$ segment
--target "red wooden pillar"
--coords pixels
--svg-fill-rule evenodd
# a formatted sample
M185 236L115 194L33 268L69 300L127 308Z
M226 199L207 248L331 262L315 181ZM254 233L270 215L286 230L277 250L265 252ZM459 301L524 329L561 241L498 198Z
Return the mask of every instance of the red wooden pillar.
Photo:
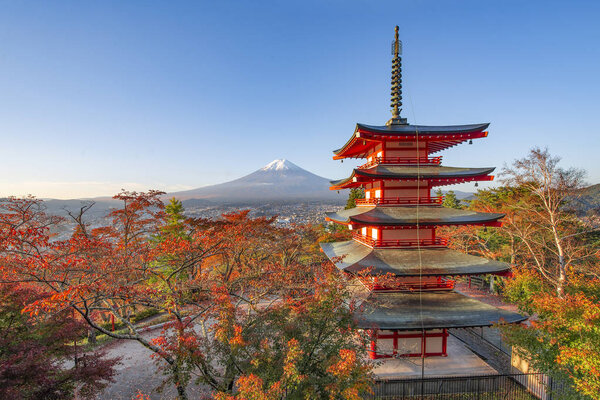
M370 351L367 353L369 353L369 357L370 359L374 359L378 358L376 353L377 349L376 343L377 337L377 331L372 331L371 336Z
M443 329L442 344L442 356L445 357L447 356L447 340L448 334L447 329Z

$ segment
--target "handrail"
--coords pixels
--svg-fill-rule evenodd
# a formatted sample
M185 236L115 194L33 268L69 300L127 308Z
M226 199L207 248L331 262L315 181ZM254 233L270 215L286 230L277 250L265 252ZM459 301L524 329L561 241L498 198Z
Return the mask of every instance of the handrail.
M387 197L382 198L356 199L355 201L356 205L417 205L415 204L424 205L442 205L445 196L423 197L410 197L397 197L393 198Z
M411 165L440 165L442 160L442 156L432 157L433 158L425 157L374 157L371 161L364 164L358 167L360 169L368 168L380 164L388 164Z
M416 240L416 239L383 240L379 239L375 239L365 236L360 233L353 233L353 239L370 247L396 247L403 248L424 247L428 248L435 247L444 247L448 244L448 240L441 238Z
M434 290L449 289L453 289L455 285L455 281L451 280L448 280L439 282L419 283L415 282L409 283L401 283L390 286L380 285L376 283L372 284L372 290L381 292L388 291L421 291Z

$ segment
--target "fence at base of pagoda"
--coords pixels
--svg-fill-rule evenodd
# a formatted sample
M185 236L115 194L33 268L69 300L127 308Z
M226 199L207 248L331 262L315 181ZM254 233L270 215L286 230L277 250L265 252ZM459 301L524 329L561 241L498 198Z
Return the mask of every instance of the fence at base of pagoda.
M499 399L522 400L535 400L586 399L586 397L580 397L569 387L564 385L541 373L521 373L519 374L488 375L429 377L422 379L382 380L375 382L372 394L363 396L364 399L375 400L400 400L404 399L449 400L459 399L464 400L491 400Z

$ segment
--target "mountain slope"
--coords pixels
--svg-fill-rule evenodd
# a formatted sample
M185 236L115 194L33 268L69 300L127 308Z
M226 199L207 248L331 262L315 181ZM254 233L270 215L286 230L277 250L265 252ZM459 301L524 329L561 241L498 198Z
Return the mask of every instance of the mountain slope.
M214 202L239 203L251 203L269 201L330 201L343 202L348 195L329 190L329 180L307 171L285 159L279 159L250 174L235 180L215 185L184 191L169 193L167 197L175 197L181 200L202 199Z
M584 188L579 192L579 196L572 200L572 205L573 207L580 216L586 215L587 214L600 215L600 184L597 184Z

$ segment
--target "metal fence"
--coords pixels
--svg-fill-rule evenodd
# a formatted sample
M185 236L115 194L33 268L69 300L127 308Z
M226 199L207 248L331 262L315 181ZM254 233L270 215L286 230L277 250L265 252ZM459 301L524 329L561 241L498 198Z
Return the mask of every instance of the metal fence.
M430 377L423 379L410 379L377 381L374 386L372 394L365 396L365 399L374 400L399 400L403 399L450 400L458 399L463 400L498 400L502 399L515 400L540 400L585 399L576 395L570 388L553 382L551 378L543 374L529 373L527 374L492 375L449 377Z

